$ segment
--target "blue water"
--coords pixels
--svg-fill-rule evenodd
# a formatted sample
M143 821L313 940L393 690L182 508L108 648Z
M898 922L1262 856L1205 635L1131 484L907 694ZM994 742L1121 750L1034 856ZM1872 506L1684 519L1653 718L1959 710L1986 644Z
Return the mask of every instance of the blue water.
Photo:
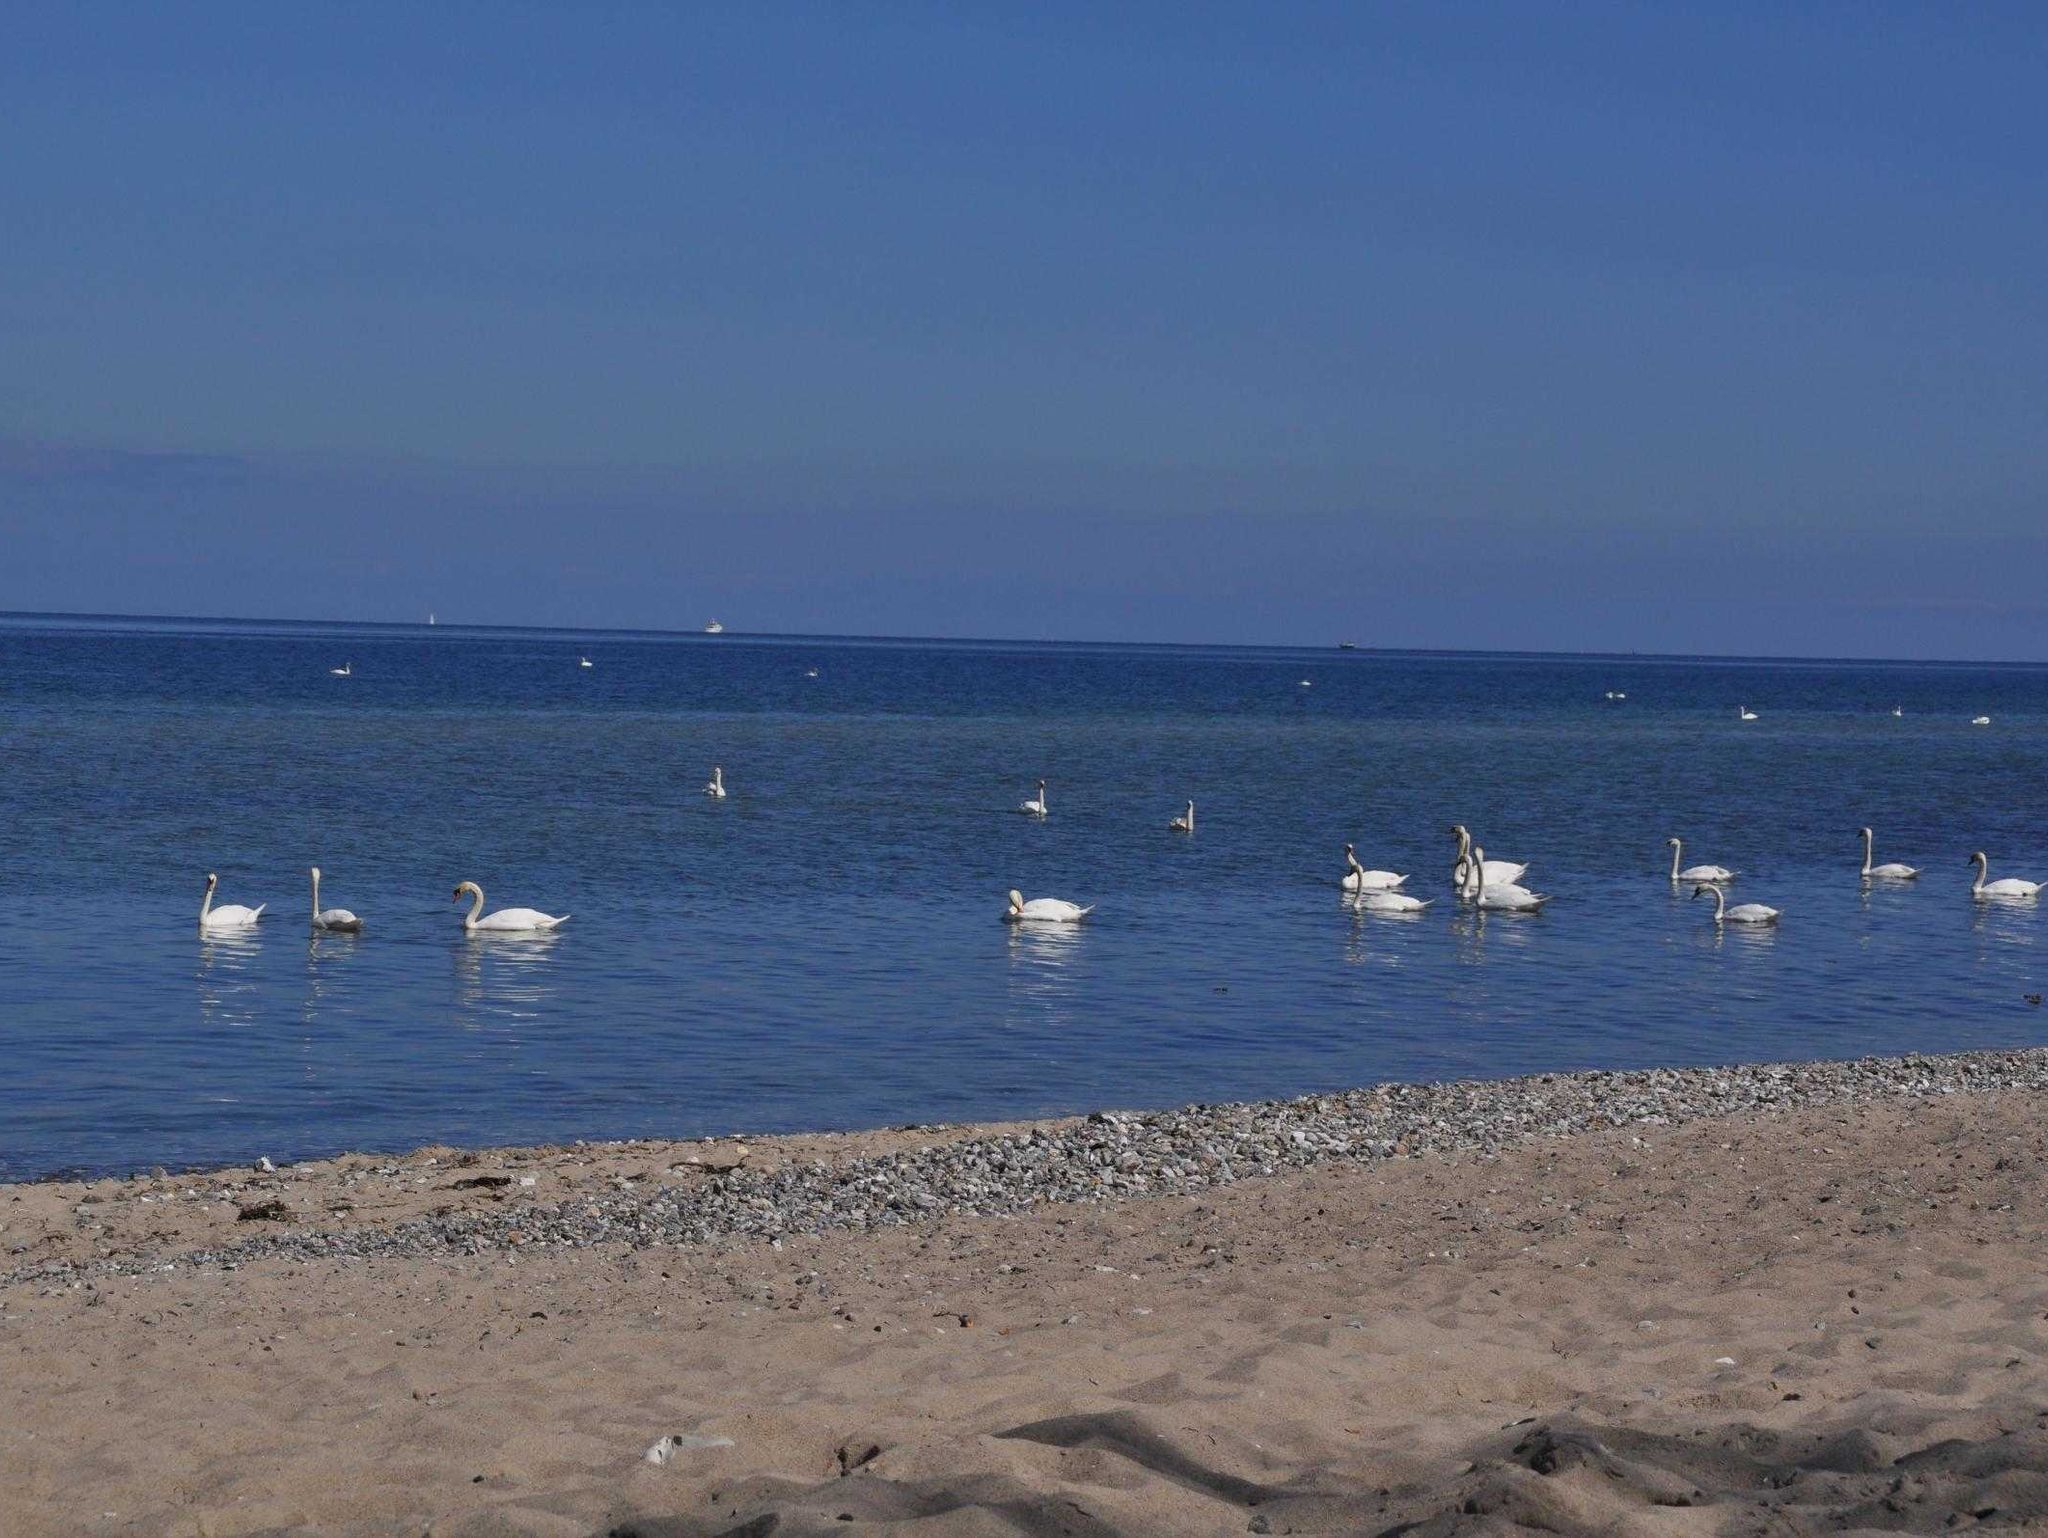
M0 1176L310 1155L344 1149L871 1125L1295 1093L1373 1080L2037 1043L2048 911L1970 900L1968 854L1985 847L1998 873L2048 877L2048 669L888 642L76 620L0 619ZM1356 917L1338 899L1342 842L1446 895L1450 822L1469 823L1494 856L1528 860L1555 903L1538 917L1474 916L1445 897L1417 920ZM1716 935L1705 906L1672 895L1664 838L1742 872L1733 894L1786 911L1776 933ZM478 879L492 901L575 915L551 940L465 939L450 889ZM1008 887L1100 905L1078 932L1022 931L998 918ZM195 917L209 869L227 902L271 904L251 936L202 938ZM1859 824L1878 828L1880 855L1925 867L1914 887L1866 892L1856 876ZM325 900L365 916L363 936L308 938L306 866L325 869ZM1014 813L1041 774L1052 782L1046 822ZM1188 795L1200 803L1193 839L1166 831ZM699 793L714 761L726 767L728 801Z

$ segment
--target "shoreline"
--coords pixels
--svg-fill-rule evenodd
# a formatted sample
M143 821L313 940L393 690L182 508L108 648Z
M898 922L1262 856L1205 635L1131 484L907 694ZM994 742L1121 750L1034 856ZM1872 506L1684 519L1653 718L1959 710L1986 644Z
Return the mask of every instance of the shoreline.
M245 1201L151 1192L33 1211L34 1186L0 1190L0 1244L47 1220L86 1263L0 1290L0 1531L18 1534L393 1538L676 1538L1307 1533L1549 1534L1919 1531L2048 1523L2047 1052L1619 1075L1385 1091L1419 1133L1406 1155L1304 1148L1287 1135L1336 1106L1229 1107L1286 1162L1193 1189L1033 1203L982 1216L960 1206L774 1237L730 1223L709 1242L666 1243L625 1223L659 1203L654 1149L697 1152L672 1189L726 1188L724 1212L821 1169L861 1191L977 1142L1073 1170L1077 1153L1151 1146L1194 1112L934 1133L892 1132L764 1146L619 1144L530 1154L528 1188L511 1150L251 1174ZM210 1232L272 1228L230 1206L332 1197L360 1236L560 1208L576 1228L572 1242L361 1247L301 1259L289 1243L209 1265ZM139 1262L91 1270L98 1246Z
M1034 1121L944 1124L863 1131L686 1140L644 1139L462 1150L433 1144L398 1156L352 1154L285 1165L0 1184L0 1289L187 1266L235 1267L258 1261L373 1260L617 1245L632 1249L868 1232L949 1217L1010 1218L1043 1207L1193 1196L1286 1172L1431 1155L1493 1157L1530 1143L1618 1129L1680 1126L1707 1118L2001 1091L2048 1091L2048 1047L1692 1068L1582 1071L1498 1079L1383 1084L1282 1100L1198 1104L1151 1112L1106 1111Z

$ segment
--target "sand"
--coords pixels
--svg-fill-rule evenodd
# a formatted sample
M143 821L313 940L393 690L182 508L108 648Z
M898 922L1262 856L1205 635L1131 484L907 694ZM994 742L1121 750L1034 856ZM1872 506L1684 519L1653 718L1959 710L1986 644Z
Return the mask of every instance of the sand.
M0 1186L0 1246L12 1260L131 1260L174 1269L0 1286L0 1534L1059 1534L1924 1531L2048 1521L2048 1288L2040 1101L2010 1092L1846 1105L1539 1141L1495 1157L1414 1157L1289 1172L1208 1192L792 1240L644 1249L505 1249L433 1259L253 1262L231 1270L173 1262L263 1221L240 1210L279 1199L299 1218L374 1226L450 1205L616 1181L681 1156L670 1144L332 1162L266 1176ZM913 1134L757 1147L749 1158L817 1157ZM665 1463L642 1457L664 1435L683 1439ZM457 1187L481 1171L514 1183Z

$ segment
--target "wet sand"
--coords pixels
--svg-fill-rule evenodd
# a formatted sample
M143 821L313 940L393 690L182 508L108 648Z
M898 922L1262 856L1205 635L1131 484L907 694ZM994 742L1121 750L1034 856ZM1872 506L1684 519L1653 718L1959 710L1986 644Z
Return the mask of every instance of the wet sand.
M2048 1292L2041 1100L2009 1090L1862 1101L1541 1139L1502 1151L1328 1163L1202 1192L928 1220L872 1231L641 1248L496 1245L475 1254L197 1265L179 1259L272 1224L391 1225L473 1205L564 1199L655 1178L719 1180L726 1165L846 1158L984 1129L721 1145L638 1144L334 1161L277 1172L0 1187L0 1255L18 1272L0 1295L0 1533L830 1534L1927 1531L2048 1521ZM683 1439L664 1464L642 1456L664 1435Z

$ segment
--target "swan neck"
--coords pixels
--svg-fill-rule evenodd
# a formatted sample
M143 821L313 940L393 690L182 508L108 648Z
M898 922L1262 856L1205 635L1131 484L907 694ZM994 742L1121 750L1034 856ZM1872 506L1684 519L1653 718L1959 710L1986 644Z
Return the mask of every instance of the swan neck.
M1674 840L1672 847L1671 879L1675 882L1679 879L1681 865L1682 845L1680 841Z
M482 913L485 901L484 894L480 886L472 884L473 899L471 908L464 921L466 929L473 929Z
M200 920L203 924L209 915L214 889L210 883L205 891L200 912Z
M311 896L313 916L317 919L320 911L320 878L316 869L311 876Z

